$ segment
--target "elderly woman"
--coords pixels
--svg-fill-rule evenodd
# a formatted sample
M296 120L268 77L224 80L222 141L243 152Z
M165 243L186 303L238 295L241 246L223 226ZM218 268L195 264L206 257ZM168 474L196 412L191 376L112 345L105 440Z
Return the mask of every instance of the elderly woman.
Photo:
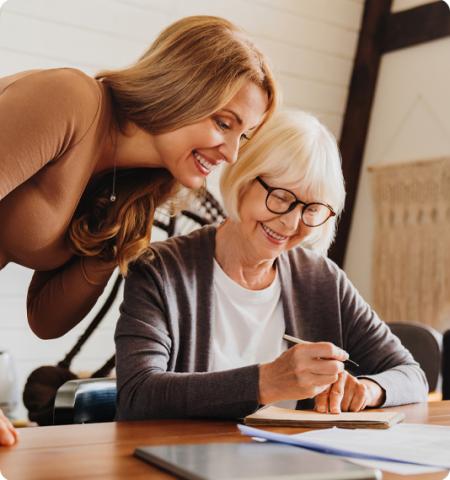
M118 416L119 420L173 417L242 417L252 412L262 404L315 398L315 410L322 412L358 411L367 407L389 406L426 400L427 391L426 377L410 354L361 297L343 272L324 255L333 238L336 219L343 207L345 194L338 150L335 140L322 124L308 113L277 113L243 149L239 162L225 172L221 185L229 219L218 227L208 226L190 234L153 245L149 254L134 264L126 282L125 295L116 332L118 391ZM360 365L357 371L344 371L344 362L349 356ZM291 346L282 338L285 333L303 339L304 343ZM308 402L299 402L302 409Z

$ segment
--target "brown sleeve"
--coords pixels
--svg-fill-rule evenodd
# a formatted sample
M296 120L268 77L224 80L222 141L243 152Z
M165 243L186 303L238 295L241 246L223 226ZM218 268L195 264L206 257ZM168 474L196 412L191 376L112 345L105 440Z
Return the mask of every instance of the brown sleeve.
M33 71L20 75L3 89L0 94L0 200L50 162L55 159L82 138L92 123L100 104L100 93L95 80L74 69L52 69L54 70Z
M44 339L56 338L65 334L82 320L90 311L103 291L115 267L114 263L107 263L92 257L73 257L69 262L55 270L49 271L35 272L30 283L27 299L27 310L30 327L37 336Z

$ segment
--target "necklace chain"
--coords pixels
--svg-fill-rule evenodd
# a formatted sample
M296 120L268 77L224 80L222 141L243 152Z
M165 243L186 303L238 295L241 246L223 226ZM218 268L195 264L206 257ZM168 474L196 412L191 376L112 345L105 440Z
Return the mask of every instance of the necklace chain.
M112 191L110 197L110 201L111 203L115 202L117 197L116 196L115 185L116 187L116 166L114 163L113 174L112 187Z
M116 182L117 160L116 155L117 141L117 136L112 133L113 151L113 169L112 188L110 198L110 202L113 203L115 202L117 198L116 193Z

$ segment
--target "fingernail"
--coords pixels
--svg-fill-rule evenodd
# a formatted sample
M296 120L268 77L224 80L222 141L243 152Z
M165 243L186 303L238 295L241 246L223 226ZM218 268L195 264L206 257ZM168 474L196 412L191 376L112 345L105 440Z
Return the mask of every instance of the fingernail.
M348 351L347 353L345 350L341 350L343 354L346 358L345 359L346 361L349 357Z

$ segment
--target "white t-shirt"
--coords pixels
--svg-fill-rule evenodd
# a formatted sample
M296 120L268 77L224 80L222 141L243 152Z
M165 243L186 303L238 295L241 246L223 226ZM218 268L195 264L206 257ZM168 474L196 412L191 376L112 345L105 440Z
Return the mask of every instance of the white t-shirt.
M213 371L218 371L241 367L257 363L264 363L272 361L288 348L287 342L282 339L285 329L283 309L281 298L281 285L277 274L270 286L262 290L250 290L243 287L230 278L222 269L218 263L214 260L213 288L214 292L214 322L212 326L212 335L211 366Z

